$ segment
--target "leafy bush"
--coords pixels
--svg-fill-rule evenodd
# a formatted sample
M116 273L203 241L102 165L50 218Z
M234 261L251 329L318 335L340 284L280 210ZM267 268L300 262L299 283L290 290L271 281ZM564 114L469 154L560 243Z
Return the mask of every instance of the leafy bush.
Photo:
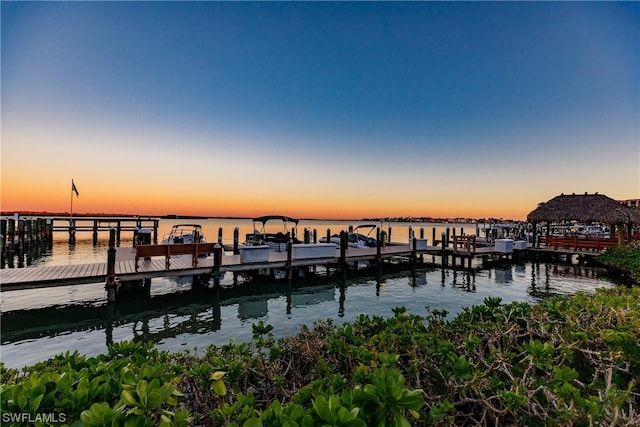
M614 246L598 256L598 261L605 265L629 272L636 282L636 283L640 283L640 241L635 241L628 244L620 246Z
M397 307L390 318L361 315L352 323L336 327L330 320L303 327L296 336L275 340L268 324L256 324L253 342L208 347L202 356L158 351L150 345L125 342L110 347L106 355L90 358L68 353L20 371L0 368L2 387L0 404L3 412L65 413L69 425L147 425L296 426L525 425L640 425L640 292L639 288L598 290L594 295L579 293L572 297L554 297L534 306L521 303L503 304L499 298L487 298L483 305L466 308L453 320L445 321L446 313L428 309L424 317Z

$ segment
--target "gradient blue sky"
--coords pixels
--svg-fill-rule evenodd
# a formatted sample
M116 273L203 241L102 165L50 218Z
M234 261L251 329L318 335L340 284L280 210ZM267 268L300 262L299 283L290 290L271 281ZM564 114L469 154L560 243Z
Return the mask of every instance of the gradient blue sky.
M293 2L1 2L2 175L2 210L70 210L70 180L74 179L81 195L74 202L74 212L151 214L254 215L280 213L304 217L354 218L372 216L489 216L522 219L541 202L562 193L600 192L617 199L640 198L640 5L635 2L464 2L356 3Z

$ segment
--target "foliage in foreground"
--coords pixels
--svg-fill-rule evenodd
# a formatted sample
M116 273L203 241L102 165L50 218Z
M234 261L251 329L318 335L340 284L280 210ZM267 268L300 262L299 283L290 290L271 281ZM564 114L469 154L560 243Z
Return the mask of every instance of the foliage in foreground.
M89 426L119 425L144 426L151 425L304 426L511 425L640 425L640 288L598 290L595 295L578 294L573 297L554 297L534 306L522 303L502 304L500 298L487 298L483 305L468 308L451 321L445 320L447 312L427 309L426 317L410 314L403 308L395 308L391 318L361 315L352 323L337 327L329 321L316 323L312 329L304 327L296 337L274 340L269 324L255 323L253 342L209 347L202 355L170 354L147 345L124 342L110 347L107 354L90 358L73 353L59 356L21 371L2 369L1 407L4 424L10 424L5 416L11 413L65 413L67 424Z
M598 256L598 261L608 266L629 272L634 280L638 283L640 283L640 241L635 241L628 244L620 246L614 246Z

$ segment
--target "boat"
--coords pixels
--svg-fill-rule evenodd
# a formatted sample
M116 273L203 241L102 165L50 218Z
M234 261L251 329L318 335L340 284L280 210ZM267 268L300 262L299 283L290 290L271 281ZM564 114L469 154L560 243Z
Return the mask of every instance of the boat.
M580 238L610 238L610 228L601 225L591 224L576 224L572 229L573 236Z
M550 235L556 237L566 237L589 238L610 238L610 227L596 224L566 223L561 224L551 224L549 232Z
M206 243L206 240L203 234L201 225L188 223L174 225L170 231L170 232L164 235L161 241L162 244L181 244ZM173 279L180 285L193 284L193 276L172 276ZM184 258L191 257L191 255L173 255L174 258ZM206 258L211 254L207 253L201 253L198 258ZM224 255L224 248L222 252Z
M163 237L162 244L178 244L201 243L206 243L202 230L202 227L198 224L177 224L172 227L170 232Z
M267 245L273 250L279 252L285 252L287 249L287 244L290 240L293 244L301 243L296 237L296 228L299 220L291 217L280 215L269 215L258 217L253 219L253 232L246 235L244 246L252 246ZM271 225L274 222L281 222L281 229L275 233L271 231ZM270 226L270 231L267 231L267 223L271 222Z
M373 224L362 224L350 229L348 233L348 247L359 248L376 247L378 243L376 238L369 236L377 229L377 225ZM321 243L334 243L340 246L340 234L333 234L330 238L328 242L326 237L320 239ZM365 230L368 230L365 235Z

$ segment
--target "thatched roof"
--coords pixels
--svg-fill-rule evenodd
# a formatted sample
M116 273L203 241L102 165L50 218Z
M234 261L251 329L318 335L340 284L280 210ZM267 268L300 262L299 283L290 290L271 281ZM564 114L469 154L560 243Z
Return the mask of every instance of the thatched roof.
M530 222L551 222L576 221L584 223L595 222L606 224L640 224L640 213L631 208L623 205L611 198L595 193L597 194L569 195L562 194L557 196L545 203L540 204L540 206L528 214L527 219Z

